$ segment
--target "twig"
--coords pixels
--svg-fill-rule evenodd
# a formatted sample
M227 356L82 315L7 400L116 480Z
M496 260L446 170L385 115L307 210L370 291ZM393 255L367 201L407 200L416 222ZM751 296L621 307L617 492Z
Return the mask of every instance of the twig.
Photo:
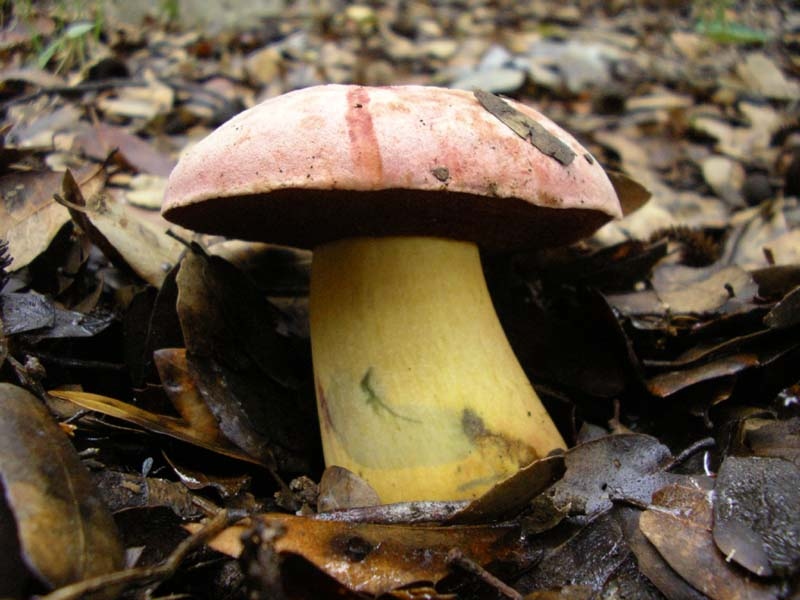
M148 567L133 568L102 575L71 584L58 589L44 596L37 596L38 600L76 600L88 594L105 588L135 584L143 584L154 581L161 582L172 576L190 552L215 536L227 526L229 521L228 511L221 510L206 523L199 531L182 541L165 561L159 565Z
M316 520L353 523L398 524L431 523L443 522L468 505L470 501L415 501L409 502L352 508L319 513L313 516Z
M664 470L668 471L683 463L699 451L714 447L716 443L715 439L711 437L706 437L695 442L685 449L666 466Z
M473 560L465 556L461 550L457 548L453 548L448 552L446 560L449 566L456 567L476 577L497 591L504 596L513 600L523 600L523 596L518 592L493 575Z
M123 79L115 78L96 81L90 81L73 85L61 85L44 87L32 93L10 99L0 104L0 111L4 111L11 106L35 100L42 96L75 94L93 91L98 91L109 88L118 87L146 87L151 83L144 80Z

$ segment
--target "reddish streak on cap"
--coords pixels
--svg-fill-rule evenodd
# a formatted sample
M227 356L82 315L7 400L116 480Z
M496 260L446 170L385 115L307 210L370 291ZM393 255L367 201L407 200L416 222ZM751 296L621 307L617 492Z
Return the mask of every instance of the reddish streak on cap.
M350 151L353 163L365 180L374 182L377 187L383 177L383 171L381 155L369 107L370 98L366 89L362 87L353 87L346 93L349 105L345 114L350 142Z

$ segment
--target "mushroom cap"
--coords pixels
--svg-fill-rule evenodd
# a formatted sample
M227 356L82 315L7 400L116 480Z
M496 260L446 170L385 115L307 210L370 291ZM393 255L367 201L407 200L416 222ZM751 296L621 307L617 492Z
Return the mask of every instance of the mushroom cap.
M534 109L510 100L506 103L540 125L547 132L568 146L576 156L568 165L542 152L483 106L471 91L421 86L368 87L351 85L324 85L302 89L269 99L235 116L189 150L178 163L169 179L162 211L167 219L193 230L236 238L305 247L351 237L406 235L443 237L471 241L492 250L541 247L571 243L589 234L622 212L614 189L602 167L572 136Z

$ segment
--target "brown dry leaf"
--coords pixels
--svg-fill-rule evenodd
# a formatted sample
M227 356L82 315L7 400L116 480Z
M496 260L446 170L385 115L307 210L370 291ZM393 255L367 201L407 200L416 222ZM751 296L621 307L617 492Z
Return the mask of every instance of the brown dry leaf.
M254 464L263 465L258 459L244 453L223 439L212 443L195 433L192 427L188 425L181 419L165 415L150 412L133 405L105 396L80 391L58 390L52 390L48 393L54 397L74 403L84 408L134 424L154 433L165 435L219 454Z
M622 172L606 169L606 172L614 188L622 207L623 213L626 216L638 210L647 203L652 194L642 185Z
M116 157L136 172L167 177L176 163L174 159L156 150L153 144L146 141L123 128L99 121L90 129L82 132L74 139L72 150L99 161L105 161L114 150L118 153Z
M745 436L747 445L756 456L769 457L778 457L800 465L800 416L788 420L774 421L755 419L749 419L744 423L745 429Z
M564 457L559 455L537 460L518 471L513 475L495 485L480 497L474 500L447 520L446 524L461 525L498 522L518 516L523 510L529 506L533 499L563 475L565 467Z
M691 386L707 381L727 378L747 369L761 365L758 354L738 354L720 358L703 364L655 375L647 379L646 383L648 391L659 397L667 397ZM724 398L730 394L723 394Z
M790 80L786 78L780 68L763 52L751 52L746 56L745 60L737 65L737 73L743 81L747 89L766 98L791 101L800 97L800 84L795 80Z
M782 198L736 213L731 219L732 230L728 236L722 260L726 263L735 264L747 269L758 269L776 265L796 265L800 263L800 202L795 198ZM764 253L769 249L770 259Z
M178 259L185 248L180 243L149 223L140 219L101 191L85 197L71 173L67 171L64 176L63 185L64 199L68 206L73 219L90 237L95 244L112 260L128 266L143 279L155 287L160 287L166 275Z
M274 540L274 548L281 555L299 555L352 591L366 594L379 595L401 587L423 582L436 583L451 572L447 556L452 549L458 549L468 558L481 565L514 558L515 553L520 551L517 525L453 527L362 524L322 521L311 518L277 514L268 514L257 517L269 528L284 532ZM245 525L237 525L227 529L210 543L211 548L237 558L242 550L241 537L249 528ZM189 526L190 531L198 526Z
M791 577L800 569L800 521L797 517L797 509L800 505L800 468L792 462L778 458L728 456L723 462L718 473L715 488L713 537L717 545L729 561L733 561L757 575Z
M639 524L641 530L672 568L695 588L715 600L767 600L777 598L777 590L772 586L755 580L728 563L715 544L711 532L713 513L712 492L698 487L675 484L666 487L653 495L653 504L640 515Z
M717 139L717 150L721 153L742 161L746 163L753 161L754 157L769 157L774 151L772 147L772 136L783 126L783 119L779 113L768 105L759 105L743 102L739 106L740 110L749 121L748 126L735 125L720 118L708 116L697 116L690 121L693 129Z
M129 182L128 187L124 192L124 197L127 202L132 205L140 208L155 211L159 210L163 200L167 182L166 177L155 175L141 174L132 177ZM163 221L164 227L168 226L167 222Z
M12 260L11 270L17 270L27 265L47 248L65 223L69 221L69 213L64 207L54 202L53 197L61 188L62 173L33 171L8 174L0 178L0 237L9 241L9 250Z
M376 491L363 479L348 469L334 465L326 468L320 480L317 507L318 512L325 512L329 511L379 505L380 499Z
M642 511L629 507L622 507L617 513L620 524L623 529L625 539L635 556L640 571L668 598L673 598L685 600L703 600L708 598L696 590L671 568L654 547L646 538L639 527L639 520Z
M749 274L736 266L697 268L680 265L663 265L655 270L651 282L658 297L672 314L684 314L701 315L720 312L730 312L740 305L751 303L759 289Z
M576 155L570 147L548 131L539 123L511 106L498 96L482 90L477 90L473 93L483 107L523 139L529 142L544 154L553 158L563 165L568 166L574 159Z
M168 508L177 515L186 519L202 517L202 511L194 504L192 494L183 483L134 473L125 473L105 469L94 474L93 479L102 496L105 503L114 513L133 508L143 508L164 507Z
M29 568L49 589L120 569L123 563L123 547L111 515L98 498L88 472L82 464L74 448L39 400L23 388L0 382L0 475L7 505L14 517L22 553ZM15 577L25 577L24 573L15 573Z
M648 239L657 230L676 225L687 225L693 227L721 226L727 223L729 216L729 207L720 199L690 191L677 190L665 184L652 159L651 153L663 149L664 143L660 138L643 138L640 132L634 129L596 131L593 135L596 141L619 155L622 170L646 190L652 196L642 207L631 214L626 210L626 217L620 221L611 221L597 232L596 238L605 245L621 242L630 239Z
M148 70L143 77L148 85L121 87L114 91L114 97L106 95L97 100L97 108L108 115L128 118L150 120L167 113L173 106L175 99L175 94L172 88L165 84L160 82L154 74Z
M212 443L218 442L222 436L219 426L214 416L207 406L190 375L185 349L171 348L158 349L153 354L154 362L159 374L163 388L173 406L193 432L196 437Z
M62 105L60 100L52 100L46 96L29 103L10 107L8 113L9 121L14 124L6 135L6 144L20 148L49 148L54 145L56 136L62 133L73 131L77 127L83 112L73 104Z

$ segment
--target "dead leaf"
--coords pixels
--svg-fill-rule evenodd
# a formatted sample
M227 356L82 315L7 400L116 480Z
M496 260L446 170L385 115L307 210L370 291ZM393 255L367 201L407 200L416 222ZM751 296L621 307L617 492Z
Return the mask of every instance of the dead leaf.
M60 190L61 173L32 171L34 172L13 173L0 177L0 238L8 240L12 261L11 269L16 270L27 265L47 248L60 230L69 220L69 213L65 208L53 201L53 195Z
M616 572L632 553L624 539L621 527L612 513L606 513L598 516L587 524L572 532L567 539L561 539L553 547L546 550L542 559L524 573L514 584L515 589L525 594L539 590L558 589L567 586L585 586L598 593L616 576Z
M496 561L511 560L519 547L513 540L518 529L516 525L453 527L359 524L315 520L311 518L277 514L257 516L268 528L283 532L272 542L278 554L300 556L351 590L365 594L379 595L401 587L423 582L437 582L450 573L447 556L454 547L460 549L464 555L481 565ZM236 558L242 551L241 537L248 529L248 525L237 525L229 528L210 542L210 547Z
M791 327L800 323L800 286L798 286L786 294L784 298L776 304L764 318L764 323L769 327L774 329Z
M654 289L659 298L672 314L687 314L700 315L733 310L735 306L752 302L758 291L757 286L749 274L736 266L721 267L716 266L701 268L689 267L681 265L663 265L656 269L651 280Z
M778 66L763 52L752 52L747 54L745 60L737 64L737 72L748 89L767 98L792 101L800 97L800 84L794 80L788 80Z
M308 433L316 430L316 409L312 399L296 388L298 379L289 360L289 340L277 333L279 313L235 268L220 258L206 256L197 249L184 257L178 275L178 313L185 340L190 373L226 438L265 463L275 459L282 468L300 472L309 459L308 453L319 437Z
M7 335L25 334L27 340L32 343L44 339L93 337L113 324L113 316L106 314L91 315L59 308L45 297L33 292L3 294L0 304L0 315L5 323Z
M746 102L740 102L739 108L749 121L748 125L734 124L727 120L711 116L696 116L691 121L691 125L695 130L717 139L717 149L721 153L746 162L752 160L754 156L763 156L769 153L771 145L771 136L782 127L782 119L779 113L768 105L758 105Z
M0 421L0 476L7 504L14 516L22 553L28 566L46 586L54 588L119 569L123 563L123 547L110 514L97 496L89 475L72 446L39 400L23 388L0 382L0 406L2 410Z
M782 458L800 466L800 416L788 420L768 421L750 419L745 422L745 435L747 445L756 456Z
M347 509L366 506L380 505L380 498L377 493L366 481L347 469L334 465L326 468L319 482L319 492L317 502L317 512L326 512L341 509Z
M138 173L144 173L164 177L169 175L176 162L173 158L158 151L152 142L148 142L123 128L99 121L90 129L82 132L74 139L72 150L101 162L105 161L113 152L117 152L116 158L120 159L124 164Z
M641 530L672 568L694 587L714 600L760 600L775 599L777 590L773 587L748 577L727 562L715 544L711 533L713 504L711 491L685 485L673 484L654 494L652 506L642 513L639 520Z
M726 555L726 560L735 562L757 575L791 577L800 570L800 521L797 517L797 509L800 504L800 467L780 458L747 457L743 458L728 456L723 462L718 473L715 488L713 537L718 547Z
M155 287L160 287L166 275L178 259L184 249L181 244L147 222L138 218L124 207L112 201L110 197L99 191L85 199L72 174L68 170L64 176L64 197L73 219L90 237L95 244L113 261L128 266L143 279Z
M583 514L590 516L609 510L615 500L631 502L641 505L649 505L653 493L676 477L664 471L672 459L669 449L654 438L639 434L619 434L607 436L586 442L568 450L564 457L566 468L565 476L553 485L548 493L556 507L573 514Z
M523 139L529 142L544 154L553 158L563 165L568 166L576 156L575 152L566 144L549 132L539 123L511 106L501 98L489 92L477 90L473 93L483 107Z
M14 124L6 135L7 144L21 148L53 147L57 135L63 132L69 132L75 128L76 123L80 122L82 111L73 104L60 104L60 100L52 100L46 96L30 103L9 109L11 120Z
M160 478L133 473L124 473L107 469L93 474L93 480L102 495L104 502L114 513L134 508L142 508L165 507L184 519L196 519L204 514L193 501L192 494L182 483Z
M268 378L283 387L292 388L296 386L298 379L288 358L288 339L276 333L282 316L237 269L221 258L207 255L196 247L182 259L177 278L178 294L178 313L189 353L220 357L229 367L244 368L254 365Z
M690 585L676 572L669 565L644 535L639 527L639 520L642 511L629 507L621 507L617 514L627 542L636 558L640 571L668 598L679 598L683 600L704 600L706 597Z
M513 475L495 485L481 496L471 502L464 508L455 513L446 523L452 525L462 525L499 522L516 517L531 504L532 500L564 474L564 456L553 456L537 460L518 471Z
M211 443L218 441L221 437L219 426L214 416L207 406L190 375L185 349L171 348L162 348L153 353L154 362L159 374L163 388L175 409L198 438L204 439Z
M606 172L614 188L621 205L623 213L626 216L636 211L646 204L652 194L642 185L630 177L623 173L615 170L606 169Z
M69 401L84 408L134 424L154 433L165 435L179 440L222 455L258 465L264 466L258 459L242 452L224 439L211 443L201 436L197 436L192 428L181 419L167 415L158 414L146 411L136 406L105 396L86 392L66 390L51 390L47 392L53 397Z
M115 89L113 97L107 94L97 100L97 105L100 110L109 115L137 119L151 120L169 111L172 107L175 100L175 92L171 87L159 81L149 68L144 74L146 85L128 86Z
M738 355L727 356L702 364L652 376L648 378L646 383L648 391L657 396L664 398L697 384L708 381L725 378L736 374L744 370L761 365L757 354L736 354Z

